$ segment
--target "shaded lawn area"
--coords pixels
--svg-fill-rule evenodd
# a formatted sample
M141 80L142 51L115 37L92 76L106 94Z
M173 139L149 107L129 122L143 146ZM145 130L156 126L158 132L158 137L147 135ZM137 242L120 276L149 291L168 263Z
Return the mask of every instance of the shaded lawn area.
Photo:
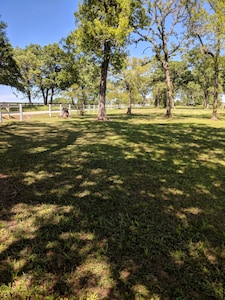
M225 299L225 165L224 157L225 141L224 121L214 122L210 120L203 122L198 118L191 118L190 122L176 117L170 120L155 119L147 115L140 114L135 116L122 116L111 115L111 122L96 122L93 117L75 118L63 120L59 118L41 121L8 123L0 126L0 299Z

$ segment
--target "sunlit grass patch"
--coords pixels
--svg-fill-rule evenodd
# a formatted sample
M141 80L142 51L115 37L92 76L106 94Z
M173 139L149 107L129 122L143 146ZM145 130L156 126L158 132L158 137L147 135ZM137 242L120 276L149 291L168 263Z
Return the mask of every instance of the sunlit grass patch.
M81 266L76 269L74 273L72 273L68 279L68 282L72 285L74 285L74 295L76 295L78 299L107 299L110 295L112 289L114 285L113 279L111 278L110 267L104 260L102 256L101 260L94 258L90 258Z

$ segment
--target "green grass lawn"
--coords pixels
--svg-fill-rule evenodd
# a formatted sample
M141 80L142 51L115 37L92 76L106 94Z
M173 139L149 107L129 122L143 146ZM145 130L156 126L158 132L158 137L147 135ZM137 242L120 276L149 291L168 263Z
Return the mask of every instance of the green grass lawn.
M175 108L171 119L164 119L164 110L148 109L133 110L133 115L127 117L125 110L109 111L110 122L96 121L96 115L75 116L65 119L59 117L35 116L24 121L6 120L0 125L0 299L93 299L170 300L201 299L225 299L225 111L219 111L219 121L210 121L211 111L195 108Z

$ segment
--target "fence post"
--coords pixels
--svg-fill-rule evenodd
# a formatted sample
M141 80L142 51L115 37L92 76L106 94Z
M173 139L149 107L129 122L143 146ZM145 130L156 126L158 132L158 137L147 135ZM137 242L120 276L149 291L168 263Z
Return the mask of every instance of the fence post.
M52 114L52 106L53 105L49 104L49 115L51 118Z
M19 104L19 109L20 117L20 121L23 121L23 117L22 104Z
M0 124L2 121L2 113L1 104L0 107Z
M10 105L8 103L8 119L10 119Z
M62 104L60 104L60 118L62 115Z

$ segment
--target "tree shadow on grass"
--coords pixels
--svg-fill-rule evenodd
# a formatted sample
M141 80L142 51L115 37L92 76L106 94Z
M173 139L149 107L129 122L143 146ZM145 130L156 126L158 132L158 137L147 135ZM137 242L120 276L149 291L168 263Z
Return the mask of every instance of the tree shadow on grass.
M172 123L163 126L159 124L137 124L115 121L104 123L84 120L78 126L73 121L54 125L38 124L16 124L3 127L0 137L2 142L1 159L1 172L17 188L16 193L5 193L0 202L1 207L0 220L1 224L0 279L2 284L1 295L9 295L14 299L22 299L26 297L44 299L49 296L55 299L86 299L94 296L98 299L223 299L225 295L224 286L224 238L224 185L225 173L223 164L225 140L223 130L202 126L187 125Z

